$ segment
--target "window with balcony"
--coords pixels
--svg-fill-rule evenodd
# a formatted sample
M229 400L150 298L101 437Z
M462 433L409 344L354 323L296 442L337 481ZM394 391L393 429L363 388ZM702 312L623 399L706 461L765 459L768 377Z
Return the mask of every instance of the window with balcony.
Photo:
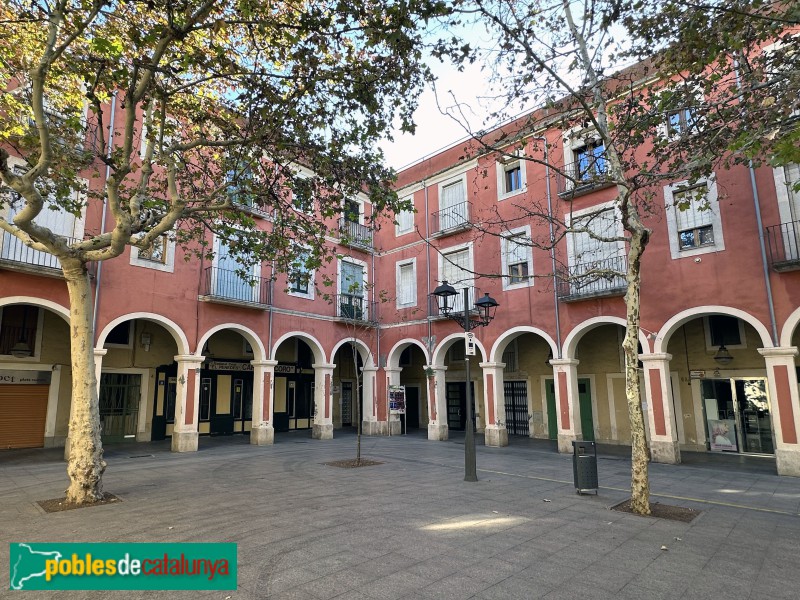
M568 239L568 267L559 277L559 296L563 299L578 299L598 296L617 295L624 292L626 283L624 275L626 271L626 262L624 242L620 241L621 233L621 224L613 207L593 207L572 216L569 225L571 230Z
M771 225L766 228L766 240L772 265L777 271L792 270L800 269L800 165L794 163L773 169L777 201L780 218L780 224Z
M346 199L344 203L342 214L339 224L340 239L343 244L363 250L369 250L372 246L372 228L364 224L364 207L362 203L356 200L350 199Z
M244 266L248 261L246 256L242 256L240 252L238 261L234 241L221 239L217 237L214 244L215 255L213 265L205 270L205 299L209 301L231 304L239 304L265 306L269 303L269 281L265 278L260 277L260 265L256 264L249 267Z
M564 133L564 166L556 171L557 189L559 194L563 197L570 197L587 193L595 189L611 185L608 175L608 165L605 156L604 142L597 133L587 124L583 124Z
M474 278L472 264L472 249L470 244L456 248L443 251L439 259L439 282L446 281L460 293L454 299L454 311L463 311L463 288L470 288L470 301L475 302Z
M532 248L529 227L512 231L501 239L502 263L504 277L503 282L504 289L513 289L517 287L523 287L533 284Z
M366 282L365 265L362 261L342 260L340 264L339 283L339 294L336 302L337 310L337 316L352 320L367 320Z
M670 236L670 247L672 258L679 258L723 250L724 245L715 184L710 180L689 186L684 182L665 187L665 198L667 214L667 222Z
M465 179L463 176L439 185L439 211L434 214L435 224L435 231L442 232L461 230L469 225L469 213L466 192Z

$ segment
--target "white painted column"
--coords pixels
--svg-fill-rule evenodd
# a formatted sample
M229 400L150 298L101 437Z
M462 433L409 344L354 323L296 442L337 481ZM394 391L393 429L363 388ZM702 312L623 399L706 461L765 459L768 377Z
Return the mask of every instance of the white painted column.
M486 446L502 447L508 445L508 432L506 424L504 389L504 371L505 363L484 362L479 364L483 371L484 389L485 441Z
M371 436L386 435L386 427L385 422L380 422L378 417L377 378L378 367L369 366L361 368L362 388L361 408L362 424L362 434ZM358 389L354 390L355 397L353 401L358 402Z
M262 361L254 360L250 362L254 366L253 381L252 412L252 421L250 435L250 443L254 445L269 445L274 443L273 408L273 391L274 369L278 362L273 360Z
M108 350L106 349L94 349L95 372L96 382L96 389L99 396L101 378L103 359L103 357L107 354Z
M389 386L400 386L400 375L403 368L397 367L395 368L385 367L387 387L386 385L387 397L387 411L389 414L387 415L388 425L387 430L384 431L384 436L387 432L390 435L402 435L402 425L399 415L391 415L388 406L388 392Z
M178 363L174 425L171 441L171 447L173 452L188 452L197 451L198 445L199 400L200 390L200 368L204 358L193 355L178 355L173 358Z
M761 348L757 350L764 358L766 364L769 390L770 412L772 416L772 428L774 432L776 463L778 474L800 477L800 445L797 440L800 429L800 403L798 399L798 386L795 367L795 357L798 353L798 347L777 347L775 348Z
M448 439L448 431L445 376L447 367L443 366L426 365L426 372L432 371L433 376L428 376L428 392L429 412L430 418L428 428L428 440L444 441Z
M650 443L651 461L669 464L679 464L681 460L669 367L673 355L666 353L642 354L638 357L643 363L643 376L647 400L649 409L645 411L650 433Z
M577 368L579 360L566 358L568 359L551 359L550 363L553 367L555 387L556 407L558 430L558 449L560 453L573 453L572 442L582 438L578 398Z
M332 381L335 364L312 364L315 371L315 381L314 394L315 410L312 437L315 439L333 439L332 404Z

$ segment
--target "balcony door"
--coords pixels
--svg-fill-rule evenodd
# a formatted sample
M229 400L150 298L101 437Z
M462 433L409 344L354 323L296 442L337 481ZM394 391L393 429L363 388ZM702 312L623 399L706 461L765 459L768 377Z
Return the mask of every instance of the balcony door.
M616 237L619 229L613 207L593 213L574 218L571 224L572 229L569 259L569 268L571 294L589 294L625 285L624 277L608 274L608 271L624 271L624 263L622 259L618 242L606 240Z
M364 318L364 292L365 282L364 269L362 265L346 261L342 261L340 271L340 316L347 318L360 320Z
M33 265L61 269L60 263L57 258L48 253L30 249L18 238L8 233L3 233L0 251L0 258L7 260ZM44 208L34 220L36 224L49 229L56 234L72 239L82 238L83 232L83 222L72 214L47 202ZM24 207L24 201L18 193L11 193L12 203L7 217L9 221Z
M794 163L783 167L784 173L784 178L789 202L790 222L782 227L783 239L786 260L800 260L800 227L797 226L800 221L800 192L795 191L794 187L800 180L800 164Z
M234 253L229 245L216 238L215 246L214 268L212 274L212 295L224 298L246 302L259 302L259 285L251 285L251 282L237 272L243 269L242 265L236 261ZM252 277L257 277L260 273L260 269L257 265L252 268Z
M440 225L439 229L443 231L463 225L468 219L465 189L463 180L459 179L458 181L445 185L441 188L442 192L442 196L440 200Z

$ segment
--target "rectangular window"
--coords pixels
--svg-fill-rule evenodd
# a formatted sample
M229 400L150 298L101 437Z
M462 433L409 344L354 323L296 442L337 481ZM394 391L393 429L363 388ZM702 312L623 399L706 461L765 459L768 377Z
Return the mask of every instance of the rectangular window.
M676 213L677 233L680 250L685 250L714 245L713 214L707 198L707 187L704 185L687 188L673 193L673 202Z
M591 181L600 177L606 174L606 160L604 156L604 143L600 140L595 141L573 150L576 166L576 180L580 182Z
M397 303L398 307L406 307L416 305L416 285L415 262L404 263L397 266Z
M353 223L360 223L360 206L358 202L353 200L345 200L344 205L343 215L346 221Z
M505 176L504 180L505 182L504 191L506 194L514 192L522 189L522 184L521 165L518 163L505 169Z
M667 119L666 124L667 128L667 132L670 137L678 136L693 129L696 121L695 114L695 109L691 107L684 107L677 110L671 111L667 113Z
M525 283L529 280L530 272L529 262L530 256L530 244L525 234L522 233L504 238L505 254L508 283L512 285Z
M735 317L720 315L712 315L708 317L708 322L711 344L713 346L738 346L742 344L741 333L739 325L739 320Z
M399 234L407 233L412 231L414 227L414 213L411 211L400 211L396 216L397 222L397 226L396 233Z
M30 357L36 354L37 329L39 317L39 309L25 305L9 305L0 309L0 355L11 355L20 358Z
M442 231L463 226L468 220L468 214L464 182L461 178L456 181L440 187L440 204L438 230Z
M505 365L504 370L507 372L515 372L519 370L518 365L518 351L517 340L512 340L505 349L502 356L502 361Z
M139 250L138 259L161 264L166 264L167 260L167 247L168 241L166 236L162 235L153 242L148 248Z
M441 255L441 280L446 281L460 292L453 300L453 311L463 311L463 298L462 289L473 286L473 275L471 272L471 262L469 249L465 249ZM469 298L474 302L475 298Z
M307 267L308 252L304 250L299 250L289 272L289 288L292 293L305 295L309 294L313 272Z

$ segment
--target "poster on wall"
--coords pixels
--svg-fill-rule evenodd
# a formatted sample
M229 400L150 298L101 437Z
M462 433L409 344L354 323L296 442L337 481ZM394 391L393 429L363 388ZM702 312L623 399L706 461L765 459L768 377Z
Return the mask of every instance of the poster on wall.
M710 449L718 451L729 451L738 452L738 444L736 439L735 420L715 420L709 419L708 422Z
M405 397L405 386L389 386L389 398L390 414L405 414L406 410Z

